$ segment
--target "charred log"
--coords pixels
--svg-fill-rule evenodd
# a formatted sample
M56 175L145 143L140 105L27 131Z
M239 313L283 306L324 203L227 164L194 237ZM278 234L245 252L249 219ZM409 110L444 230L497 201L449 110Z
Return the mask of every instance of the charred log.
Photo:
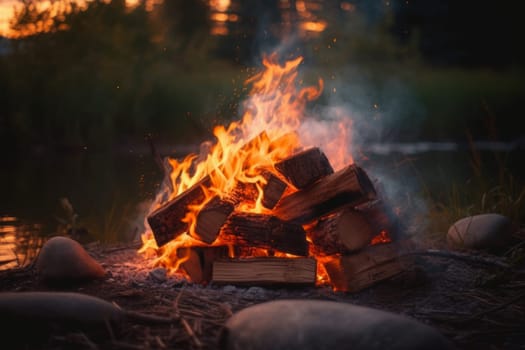
M211 185L211 178L206 176L192 187L173 199L167 202L148 216L147 220L153 233L158 246L160 247L188 230L188 223L181 221L189 211L189 206L201 203L205 200L205 193L203 189Z
M356 292L395 276L411 268L413 264L413 260L406 253L412 249L410 242L390 243L373 245L356 254L349 255L335 256L328 262L324 264L332 285L336 290L343 291Z
M323 177L333 173L334 171L325 154L318 148L312 148L293 155L279 162L274 165L277 170L293 185L298 189L302 189L313 183Z
M304 190L298 191L282 198L274 209L277 216L283 220L296 222L302 224L310 222L322 216L333 212L345 206L356 206L375 198L375 190L371 181L363 169L355 165L351 165L341 170L319 180Z
M226 221L228 217L234 210L234 205L230 200L222 199L218 196L214 196L197 214L195 232L196 236L195 238L203 242L210 244L216 240L221 228Z
M306 238L306 233L301 225L292 223L285 222L274 216L261 214L243 213L234 212L223 227L222 231L225 235L235 237L236 242L240 244L248 245L265 249L270 249L301 256L306 256L308 253L308 244Z
M367 218L361 212L351 208L345 208L320 220L308 233L316 252L326 255L330 255L340 253L347 253L357 251L369 245L371 240L376 234Z

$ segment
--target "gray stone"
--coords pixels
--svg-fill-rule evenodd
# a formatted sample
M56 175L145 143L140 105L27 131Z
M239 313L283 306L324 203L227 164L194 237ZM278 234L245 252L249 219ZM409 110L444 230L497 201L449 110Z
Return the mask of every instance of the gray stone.
M225 329L221 336L220 344L223 350L261 350L265 349L280 350L348 349L357 350L410 350L415 349L438 350L454 349L453 345L433 328L411 319L379 310L339 302L312 300L280 300L255 305L242 310L234 315L227 321Z
M447 241L450 246L480 249L489 249L502 247L508 244L510 238L512 233L512 222L506 217L499 214L490 213L466 217L455 222L449 229L447 235Z
M105 275L105 270L96 260L91 257L79 243L67 237L58 236L50 239L44 244L36 260L36 269L41 280L48 282L55 282L66 283L81 280L88 280L100 278Z
M223 292L226 293L231 293L236 292L236 287L232 285L227 285L223 287Z
M266 293L264 289L260 287L249 287L243 294L243 298L250 299L262 299L266 298Z

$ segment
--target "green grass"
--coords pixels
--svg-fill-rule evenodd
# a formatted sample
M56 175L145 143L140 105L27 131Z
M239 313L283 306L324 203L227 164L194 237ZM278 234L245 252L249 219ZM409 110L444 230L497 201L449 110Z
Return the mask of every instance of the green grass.
M504 158L497 154L493 154L494 159L489 161L482 158L479 151L472 150L471 159L471 176L465 183L452 183L445 187L444 191L436 192L428 188L424 191L428 206L428 234L430 238L439 239L444 239L449 227L456 221L463 217L486 213L497 213L509 217L517 227L525 225L525 184L513 172L507 165Z

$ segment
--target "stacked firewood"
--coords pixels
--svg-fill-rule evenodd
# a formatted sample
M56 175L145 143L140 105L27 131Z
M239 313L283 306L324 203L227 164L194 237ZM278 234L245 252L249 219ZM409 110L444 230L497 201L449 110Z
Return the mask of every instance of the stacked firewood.
M324 153L318 148L309 148L274 164L275 172L265 169L259 173L266 180L259 184L239 183L230 195L211 197L197 214L195 229L191 231L185 219L190 207L203 203L206 199L206 188L211 186L211 177L207 176L183 193L167 202L148 216L148 222L159 247L186 233L190 233L201 244L177 250L177 256L184 262L180 265L195 283L208 282L227 284L316 284L318 265L321 261L329 276L331 285L338 290L355 291L397 274L406 269L406 264L398 259L400 246L398 237L399 229L396 217L387 203L377 192L374 183L363 169L355 164L351 164L335 172ZM267 209L265 214L242 212L241 203L256 201L260 188L262 192L262 205Z

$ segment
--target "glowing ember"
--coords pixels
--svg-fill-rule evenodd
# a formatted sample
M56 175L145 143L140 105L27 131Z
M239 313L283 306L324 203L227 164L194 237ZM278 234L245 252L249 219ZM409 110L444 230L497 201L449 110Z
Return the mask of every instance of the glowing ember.
M392 241L387 231L383 230L377 236L373 237L370 244L373 245L385 243L388 243Z

